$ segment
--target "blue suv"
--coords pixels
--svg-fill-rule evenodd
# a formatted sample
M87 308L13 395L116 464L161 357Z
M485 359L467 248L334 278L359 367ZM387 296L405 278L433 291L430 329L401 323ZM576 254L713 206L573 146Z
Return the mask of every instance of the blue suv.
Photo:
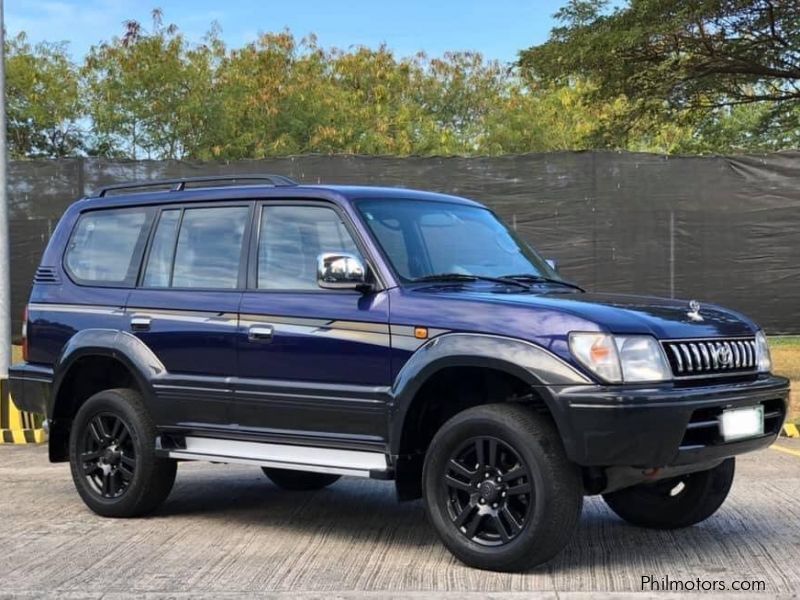
M769 446L778 434L786 413L788 381L772 375L765 334L748 318L718 306L652 297L590 293L567 281L488 209L471 200L434 193L388 188L300 185L282 176L239 176L136 183L110 187L73 204L62 217L38 268L24 319L24 362L11 368L11 390L19 408L47 415L50 461L69 461L77 492L93 512L110 517L130 517L154 511L170 492L179 460L204 460L258 466L276 485L289 490L317 490L344 476L394 479L400 500L423 498L430 522L448 549L467 565L494 570L521 570L555 556L574 534L585 495L601 494L615 514L635 525L657 528L687 527L711 516L725 500L733 480L735 455Z

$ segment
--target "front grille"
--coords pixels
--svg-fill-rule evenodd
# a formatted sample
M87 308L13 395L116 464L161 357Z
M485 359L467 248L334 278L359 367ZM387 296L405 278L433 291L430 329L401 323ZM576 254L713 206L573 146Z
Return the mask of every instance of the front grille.
M754 337L745 338L662 341L663 346L675 377L697 377L735 375L750 373L756 371L756 347Z

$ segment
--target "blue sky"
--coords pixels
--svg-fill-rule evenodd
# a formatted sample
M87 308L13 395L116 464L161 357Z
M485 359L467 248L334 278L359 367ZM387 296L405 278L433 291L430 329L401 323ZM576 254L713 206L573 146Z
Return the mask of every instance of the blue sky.
M432 56L440 55L447 50L477 50L489 58L507 62L513 61L518 50L545 40L554 23L551 15L567 0L337 0L265 0L259 1L221 0L5 0L6 29L12 34L24 29L32 41L68 41L74 58L80 59L91 45L121 32L123 20L135 19L149 25L151 11L155 6L163 9L166 23L175 23L192 40L199 41L213 20L222 26L222 36L228 45L239 46L255 39L260 32L280 30L287 27L299 36L316 33L321 46L345 48L355 45L376 46L385 41L399 56L408 56L422 50Z

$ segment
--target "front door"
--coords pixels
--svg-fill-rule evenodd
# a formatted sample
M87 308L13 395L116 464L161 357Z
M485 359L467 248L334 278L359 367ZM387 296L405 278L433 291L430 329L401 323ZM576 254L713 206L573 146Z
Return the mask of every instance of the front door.
M383 448L386 438L386 404L390 382L390 356L387 294L383 291L368 293L320 289L316 279L318 255L327 252L346 252L363 255L344 215L332 203L295 201L289 202L264 202L258 207L247 288L242 297L239 330L239 377L236 388L236 418L240 428L265 439L348 448Z
M149 248L139 286L129 296L126 311L131 331L149 347L164 366L166 373L154 383L158 401L154 404L157 425L188 431L231 428L233 424L231 379L236 375L236 337L239 305L245 278L244 259L247 236L253 207L251 202L198 206L175 206L162 208Z

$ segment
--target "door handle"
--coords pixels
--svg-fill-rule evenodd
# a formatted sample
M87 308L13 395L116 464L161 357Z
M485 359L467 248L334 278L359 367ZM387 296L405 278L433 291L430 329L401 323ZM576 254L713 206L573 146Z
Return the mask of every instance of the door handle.
M132 316L130 322L131 326L131 330L135 332L149 331L151 324L151 318L147 316Z
M274 329L272 325L254 325L249 327L248 332L248 339L251 341L268 342L272 340Z

